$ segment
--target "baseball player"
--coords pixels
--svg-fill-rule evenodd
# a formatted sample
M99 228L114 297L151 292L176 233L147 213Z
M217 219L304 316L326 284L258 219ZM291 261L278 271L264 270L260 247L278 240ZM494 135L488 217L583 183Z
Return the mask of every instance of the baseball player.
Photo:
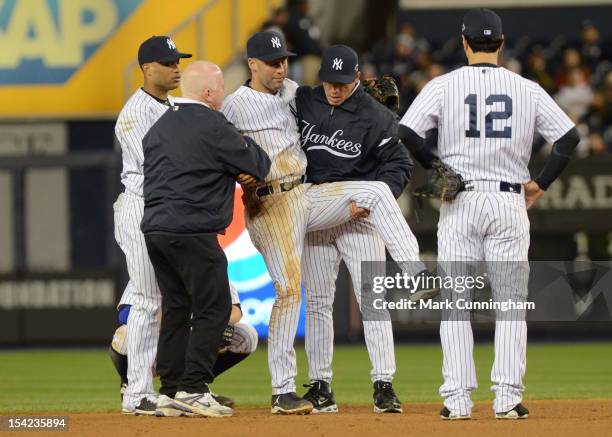
M257 349L258 337L256 330L246 322L241 322L242 312L238 292L230 282L230 288L232 303L232 310L228 327L224 335L224 341L220 346L218 358L213 369L215 378L245 359ZM122 388L127 387L127 372L128 354L126 337L127 325L121 324L114 334L110 349L111 358L121 381ZM156 412L156 416L178 416L182 412L171 405L165 406L159 403L159 397ZM234 407L234 400L228 397L211 393L215 400L224 406ZM126 305L121 309L129 314L130 306ZM153 365L153 373L155 370Z
M121 320L126 323L127 352L130 358L127 364L127 382L122 399L122 413L129 414L154 415L155 411L155 393L152 380L152 367L156 356L159 331L159 314L161 297L140 227L144 209L143 190L143 158L142 139L151 127L172 103L169 91L178 88L180 81L179 61L192 55L179 52L171 38L164 36L154 36L143 42L138 50L138 61L144 76L144 85L135 92L126 103L120 113L115 128L115 133L121 147L123 164L121 181L125 188L114 205L115 239L125 255L129 277L129 281L118 305ZM132 306L128 312L123 308L127 305Z
M368 95L360 83L357 54L352 48L339 44L328 49L323 54L319 75L322 85L315 88L299 87L296 96L297 113L303 149L308 159L307 180L314 184L350 180L380 180L388 185L396 198L402 193L409 180L412 164L407 152L397 136L398 124L397 116ZM306 329L305 344L309 368L310 388L304 397L314 405L313 412L337 412L338 408L331 388L333 344L333 303L340 260L344 260L351 274L356 300L361 307L362 275L362 261L386 262L385 245L366 218L351 221L331 229L307 233L302 260L303 281L306 294ZM372 365L371 378L374 388L374 411L378 413L387 412L402 413L401 404L392 387L392 380L396 371L391 320L364 320L364 336ZM358 146L358 150L348 150L323 142L321 137L341 140L346 144Z
M341 224L368 211L370 221L382 238L394 259L402 262L403 268L412 276L422 274L426 267L419 261L418 243L409 228L387 184L378 181L342 182L316 185L304 184L306 157L300 146L300 138L294 114L296 83L287 79L287 58L294 55L287 50L283 36L275 31L262 31L252 36L247 43L247 54L252 79L226 98L221 111L241 132L253 138L268 154L273 164L264 183L245 189L246 214L245 221L255 247L262 253L274 285L276 297L271 314L268 339L268 362L272 379L272 414L309 414L314 405L295 394L295 381L297 367L293 345L297 328L301 298L301 260L306 232L324 229Z
M464 177L465 189L452 201L442 203L438 228L438 258L446 273L457 274L464 268L461 264L485 261L495 301L509 300L523 301L527 298L529 270L527 262L530 235L527 209L540 198L566 166L579 139L576 129L571 121L539 85L498 66L498 56L504 41L501 20L492 10L475 8L463 17L462 40L469 65L432 80L421 91L400 122L400 137L424 167L429 168L436 162L435 157L422 143L426 131L437 127L439 159ZM440 332L443 354L443 384L439 391L445 403L441 413L442 419L469 419L473 404L469 396L477 386L473 355L473 339L469 312L453 311L441 321ZM493 410L497 419L523 419L528 417L528 410L522 405L523 381L526 364L526 324L523 311L516 317L506 317L498 311L495 328L495 356L491 376L495 396ZM536 130L554 147L542 171L532 181L527 167ZM444 297L453 303L458 297L470 298L444 289Z

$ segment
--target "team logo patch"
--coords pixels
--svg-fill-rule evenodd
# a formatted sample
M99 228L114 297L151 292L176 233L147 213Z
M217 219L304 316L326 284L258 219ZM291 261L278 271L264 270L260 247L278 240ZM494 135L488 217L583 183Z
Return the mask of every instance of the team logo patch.
M279 37L275 37L271 38L272 47L277 48L281 48L281 42Z
M336 70L341 70L342 68L343 60L339 58L335 58L333 61L333 63L332 68Z
M177 49L175 44L173 40L169 38L166 41L169 48L170 49L175 50Z
M483 31L484 35L488 35L488 36L492 35L492 31L488 29L486 29Z

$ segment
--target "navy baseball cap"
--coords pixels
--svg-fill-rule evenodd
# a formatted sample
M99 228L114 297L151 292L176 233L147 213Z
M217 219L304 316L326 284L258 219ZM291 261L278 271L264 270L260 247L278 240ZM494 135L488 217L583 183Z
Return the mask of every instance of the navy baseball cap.
M270 30L265 30L252 35L247 42L247 58L255 58L264 61L271 61L297 55L295 53L288 51L284 36L278 32Z
M497 40L501 38L503 34L502 29L502 22L500 17L490 9L479 8L468 11L463 18L462 33L465 37L472 39L484 39Z
M141 43L138 53L138 59L139 65L152 62L169 62L183 58L189 58L193 56L191 54L179 52L173 40L167 36L154 36Z
M359 67L358 62L358 55L353 49L345 45L336 45L329 48L323 53L319 75L319 79L323 82L338 83L347 84L353 82Z

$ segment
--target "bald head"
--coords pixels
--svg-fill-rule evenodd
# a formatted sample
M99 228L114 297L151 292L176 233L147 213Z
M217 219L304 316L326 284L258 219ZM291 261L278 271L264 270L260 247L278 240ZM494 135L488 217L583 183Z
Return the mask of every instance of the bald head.
M183 72L181 84L183 97L192 99L206 103L207 105L216 110L220 109L224 96L224 82L223 73L219 66L211 62L205 61L195 61L188 65Z

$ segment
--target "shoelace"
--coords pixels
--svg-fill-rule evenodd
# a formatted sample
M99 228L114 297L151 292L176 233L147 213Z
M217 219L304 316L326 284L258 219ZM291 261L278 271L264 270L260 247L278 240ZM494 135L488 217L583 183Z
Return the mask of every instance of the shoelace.
M382 392L383 396L388 397L395 397L395 394L391 383L387 382L385 382L378 386L378 389Z

